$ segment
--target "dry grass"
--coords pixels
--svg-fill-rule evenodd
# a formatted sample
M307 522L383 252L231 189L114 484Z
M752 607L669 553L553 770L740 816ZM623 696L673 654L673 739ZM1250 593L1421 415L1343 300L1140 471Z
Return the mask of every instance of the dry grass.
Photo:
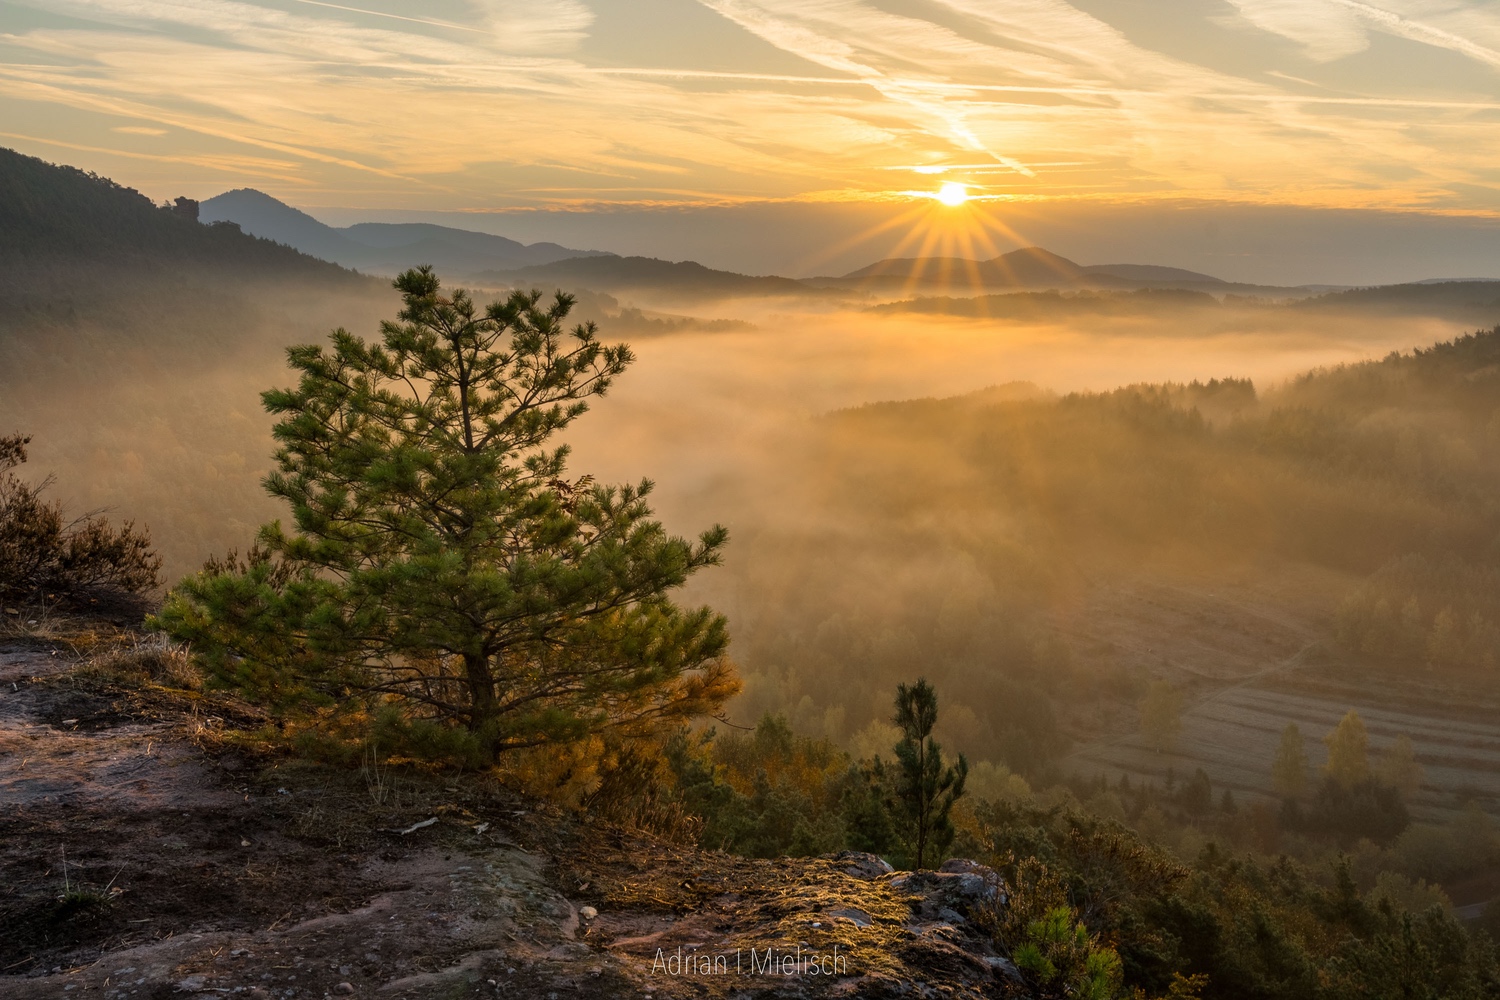
M112 637L98 637L88 632L85 658L73 672L81 678L131 685L150 685L178 691L202 692L204 676L185 647L157 634L143 636L133 633L121 633ZM75 639L74 648L80 649Z

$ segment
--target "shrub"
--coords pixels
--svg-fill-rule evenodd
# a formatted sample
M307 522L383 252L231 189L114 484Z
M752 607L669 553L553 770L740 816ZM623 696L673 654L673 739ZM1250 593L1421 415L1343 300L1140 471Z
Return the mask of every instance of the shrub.
M35 486L25 483L11 471L26 462L29 439L18 434L0 438L0 595L25 599L43 594L66 595L104 586L138 594L158 585L162 558L152 550L148 531L128 521L116 530L95 511L69 521L60 503L46 501L42 495L52 482L50 476Z
M1409 814L1398 790L1369 778L1347 787L1333 778L1327 778L1316 793L1303 821L1302 829L1306 832L1331 837L1346 847L1364 836L1379 844L1391 842L1406 829L1410 821Z
M1118 954L1090 932L1070 904L1064 883L1037 858L1029 857L1009 865L1009 896L1005 903L980 916L981 922L988 925L998 944L1009 952L1013 964L1048 996L1080 997L1089 1000L1110 1000L1120 994L1124 971Z

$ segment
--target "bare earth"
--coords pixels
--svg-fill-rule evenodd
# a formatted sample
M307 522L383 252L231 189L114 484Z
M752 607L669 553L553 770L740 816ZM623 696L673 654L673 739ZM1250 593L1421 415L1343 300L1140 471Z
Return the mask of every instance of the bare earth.
M1018 995L1012 972L970 921L967 907L992 898L998 884L970 874L894 875L868 856L758 862L659 844L544 811L475 777L387 774L372 784L368 776L259 753L217 735L227 725L244 724L230 704L120 688L74 672L75 656L64 644L0 640L0 985L0 996L20 1000L80 996L149 1000L200 993L251 998L396 997L988 996ZM777 974L765 972L767 948L776 948Z

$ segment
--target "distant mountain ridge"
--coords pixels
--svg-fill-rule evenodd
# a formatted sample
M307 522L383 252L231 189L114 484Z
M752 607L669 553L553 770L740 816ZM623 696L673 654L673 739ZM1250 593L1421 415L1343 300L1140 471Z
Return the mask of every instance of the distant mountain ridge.
M1214 276L1181 268L1139 263L1083 265L1039 247L1027 247L986 260L945 257L887 258L840 276L804 279L748 275L708 267L693 261L672 261L565 247L548 241L528 245L500 236L426 223L361 223L341 228L331 226L258 190L246 188L226 192L200 204L201 222L232 221L249 233L285 244L322 259L371 273L392 274L416 264L431 264L442 274L458 280L507 285L541 284L575 285L603 292L649 291L683 297L797 295L904 287L1002 289L1186 287L1200 289L1231 285Z
M1119 264L1083 265L1039 247L1026 247L985 260L948 257L887 258L830 280L840 283L887 284L898 281L925 285L1026 288L1132 287L1166 285L1198 287L1229 284L1218 277L1179 268L1148 264Z
M113 273L129 270L229 269L248 274L306 277L346 284L367 280L317 256L245 234L232 226L198 225L189 214L158 206L140 192L71 166L56 165L0 147L0 255L10 267L34 274L70 275Z
M752 276L709 268L694 261L672 261L636 256L623 257L610 255L574 258L507 271L487 272L476 277L493 283L516 286L544 283L568 287L576 284L597 291L611 292L637 290L651 291L687 299L778 295L807 296L817 294L817 290L799 280L776 276Z
M361 223L345 228L331 227L259 190L246 188L230 191L200 203L200 220L204 222L232 221L246 232L281 243L326 260L371 273L394 274L417 264L432 264L440 273L465 277L487 270L510 270L578 257L613 256L602 251L573 249L546 242L527 245L501 236L424 223Z

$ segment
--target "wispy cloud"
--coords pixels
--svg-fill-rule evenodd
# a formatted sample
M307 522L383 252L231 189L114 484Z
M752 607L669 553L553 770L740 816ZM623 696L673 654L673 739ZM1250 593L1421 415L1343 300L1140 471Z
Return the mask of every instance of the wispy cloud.
M1247 21L1257 27L1297 42L1310 58L1327 61L1364 51L1369 45L1369 31L1378 31L1456 52L1490 66L1500 68L1500 51L1482 39L1500 37L1500 15L1491 4L1456 3L1443 0L1387 0L1379 5L1358 0L1228 0Z
M382 10L365 0L26 0L83 25L10 30L0 68L0 125L39 141L68 143L154 165L177 185L185 168L242 163L246 182L400 194L411 205L458 208L534 203L627 203L887 197L913 182L892 183L892 168L933 168L990 196L1140 199L1183 196L1292 202L1486 208L1500 138L1488 124L1497 102L1439 81L1384 79L1379 91L1361 92L1323 69L1367 48L1372 31L1450 50L1477 64L1500 67L1500 19L1484 4L1431 0L1231 0L1243 18L1238 29L1166 0L1159 16L1186 19L1204 42L1190 57L1154 51L1099 17L1059 0L698 0L756 53L767 43L808 68L787 73L788 61L726 65L706 48L698 66L676 54L669 64L595 62L588 41L627 0L473 0L436 7ZM1271 46L1261 73L1213 55L1241 43L1247 32L1268 32L1296 43L1298 65L1275 62L1288 48ZM55 135L37 133L37 106L61 108Z
M1433 23L1356 0L1330 0L1334 3L1355 14L1366 23L1408 39L1457 52L1493 67L1500 67L1500 53L1494 49ZM1481 19L1474 16L1481 12L1471 9L1456 9L1454 4L1442 4L1443 9L1430 11L1444 22L1457 13L1456 21L1475 28ZM1488 34L1493 35L1500 22L1491 14L1488 19ZM1426 3L1406 4L1418 10L1431 9L1436 5Z
M472 0L481 13L481 19L492 33L498 47L503 51L535 53L558 53L571 51L585 36L587 30L594 20L594 14L586 5L578 0Z
M1310 58L1321 61L1334 60L1366 49L1369 43L1366 31L1355 12L1330 0L1228 0L1250 25L1296 42Z

